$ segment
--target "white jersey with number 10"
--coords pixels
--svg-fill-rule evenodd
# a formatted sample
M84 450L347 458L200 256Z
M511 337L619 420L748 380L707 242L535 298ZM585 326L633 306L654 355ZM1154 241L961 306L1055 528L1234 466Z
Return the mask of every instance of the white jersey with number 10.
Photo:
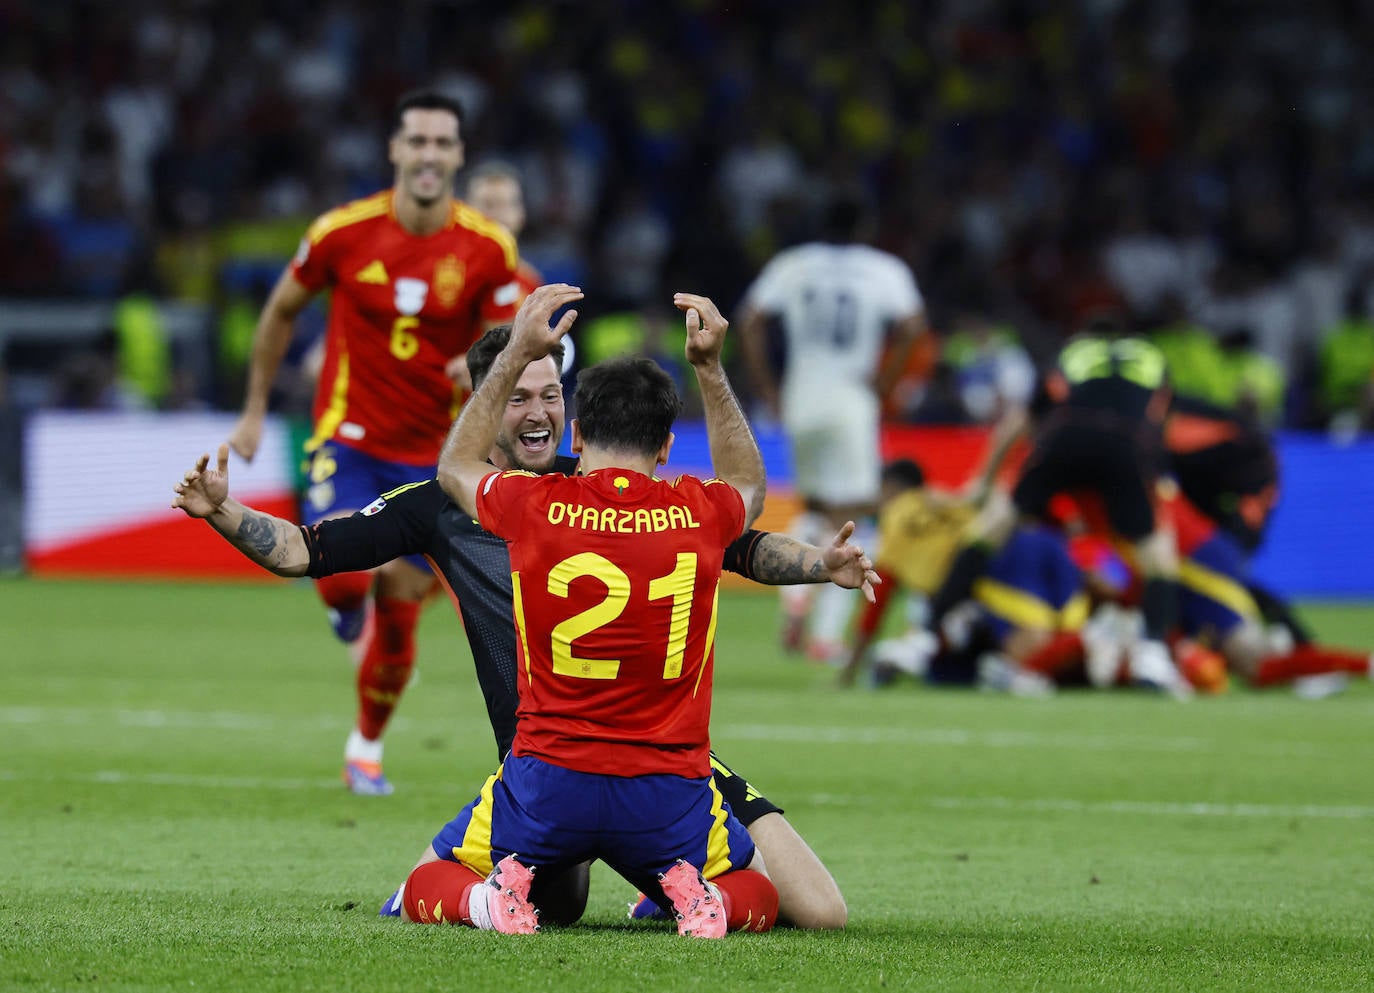
M867 246L807 243L780 253L766 265L748 292L747 303L762 312L779 315L786 338L788 359L784 375L784 389L810 384L869 382L879 363L887 330L894 323L920 312L924 304L909 267L896 256Z

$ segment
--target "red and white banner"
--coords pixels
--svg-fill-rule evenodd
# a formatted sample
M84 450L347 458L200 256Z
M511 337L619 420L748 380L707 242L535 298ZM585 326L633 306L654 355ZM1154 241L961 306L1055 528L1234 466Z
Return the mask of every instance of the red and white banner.
M273 579L226 543L206 525L170 508L174 486L202 453L214 454L236 421L232 414L103 413L42 411L28 418L24 436L24 532L26 568L34 575L146 576L219 578L228 576ZM292 485L294 454L285 422L269 418L258 454L251 465L230 454L230 492L234 497L258 509L294 520L297 514Z

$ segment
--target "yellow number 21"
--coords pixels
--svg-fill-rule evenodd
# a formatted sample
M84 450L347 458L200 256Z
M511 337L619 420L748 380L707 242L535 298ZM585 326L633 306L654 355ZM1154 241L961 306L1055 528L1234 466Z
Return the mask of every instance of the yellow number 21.
M601 601L559 623L552 632L553 673L579 678L612 679L617 678L621 659L592 659L575 656L572 651L574 641L616 620L630 602L631 580L618 566L597 553L587 552L568 557L552 568L548 576L548 590L550 594L566 599L573 580L585 576L595 578L605 585L606 593ZM677 678L682 674L696 574L696 553L678 553L674 571L649 583L650 600L671 598L672 602L663 673L665 679ZM709 638L706 651L710 650Z

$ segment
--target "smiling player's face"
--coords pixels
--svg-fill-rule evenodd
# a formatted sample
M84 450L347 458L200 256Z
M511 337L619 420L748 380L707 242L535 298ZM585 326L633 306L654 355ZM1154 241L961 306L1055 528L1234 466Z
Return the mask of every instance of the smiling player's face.
M528 365L508 399L496 445L499 454L506 463L502 468L519 469L540 473L548 471L554 461L565 428L565 413L562 386L557 362L550 356Z
M390 141L390 160L395 167L395 182L398 189L422 206L428 206L452 193L455 174L463 162L463 150L457 118L447 110L411 108L403 113L400 128Z

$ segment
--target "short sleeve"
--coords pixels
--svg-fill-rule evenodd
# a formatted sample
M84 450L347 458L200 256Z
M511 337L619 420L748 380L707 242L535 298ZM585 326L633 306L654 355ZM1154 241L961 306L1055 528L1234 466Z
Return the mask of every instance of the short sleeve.
M487 325L512 322L524 295L518 272L519 263L518 256L511 252L504 251L497 243L493 242L489 265L489 280L480 297L478 306L481 319Z
M331 257L335 242L331 237L330 215L326 214L316 220L302 238L296 254L288 268L296 280L313 293L318 292L331 282Z
M520 511L527 500L533 485L541 478L533 473L515 470L498 471L486 475L479 483L476 494L477 519L482 528L508 541L515 539L519 528Z
M746 292L745 303L757 310L767 313L775 313L782 310L786 303L785 280L785 257L776 257L766 265Z
M722 547L729 546L740 537L744 529L746 510L742 496L736 488L720 479L713 478L702 481L702 498L709 503L714 511L714 517L719 523L721 528L719 538Z
M907 265L894 257L889 257L884 276L884 289L883 298L889 301L892 318L902 318L922 311L924 307L923 300L911 271Z

